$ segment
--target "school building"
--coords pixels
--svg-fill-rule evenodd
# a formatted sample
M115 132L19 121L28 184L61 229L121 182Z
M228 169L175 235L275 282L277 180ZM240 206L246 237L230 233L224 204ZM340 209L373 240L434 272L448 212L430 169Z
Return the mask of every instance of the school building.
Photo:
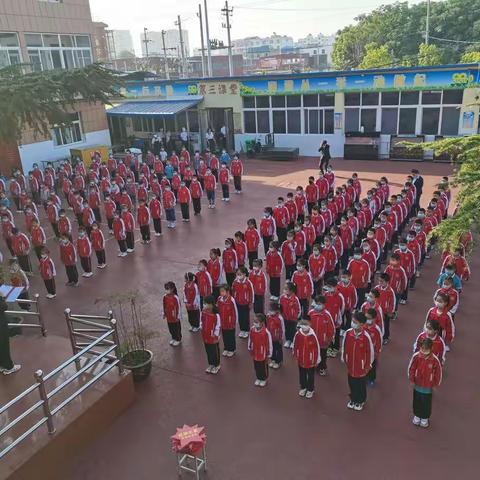
M123 100L107 111L113 143L122 143L128 138L146 138L160 131L180 132L183 126L190 132L193 149L205 148L205 133L209 127L217 133L224 125L227 131L227 144L230 149L245 151L245 141L258 139L264 144L266 134L274 134L275 147L300 148L300 155L318 155L319 144L325 139L330 143L332 156L337 157L374 159L416 157L398 144L404 140L423 142L441 137L473 134L479 132L480 82L480 64L459 64L428 67L413 67L295 74L261 75L202 79L134 81L127 83L122 90Z

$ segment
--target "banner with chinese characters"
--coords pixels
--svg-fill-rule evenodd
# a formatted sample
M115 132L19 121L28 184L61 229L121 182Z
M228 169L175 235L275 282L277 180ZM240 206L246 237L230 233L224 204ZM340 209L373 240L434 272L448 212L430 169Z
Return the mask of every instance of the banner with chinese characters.
M421 70L402 70L390 73L356 73L340 75L333 72L316 75L307 75L303 78L301 75L287 76L283 79L258 79L241 81L240 88L240 95L245 96L270 95L291 95L309 93L324 93L358 91L395 91L403 89L413 90L418 89L441 89L474 87L480 85L478 69L451 69L433 71Z
M120 89L120 93L127 98L156 97L162 98L175 97L181 97L194 95L198 95L198 84L196 83L181 82L149 81L145 81L143 82L128 82Z

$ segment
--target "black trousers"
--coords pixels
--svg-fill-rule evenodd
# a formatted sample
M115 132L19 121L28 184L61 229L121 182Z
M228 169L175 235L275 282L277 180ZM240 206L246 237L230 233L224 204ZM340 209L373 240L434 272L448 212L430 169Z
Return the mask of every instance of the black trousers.
M291 280L291 278L296 268L296 264L292 264L294 265L285 265L286 276L286 280Z
M300 388L312 392L314 391L315 373L315 367L309 368L304 368L299 366L299 374Z
M220 365L220 354L219 345L218 343L210 344L204 343L207 356L208 365L214 366L216 367Z
M101 250L95 251L96 256L98 265L102 265L106 264L106 257L105 250L103 249Z
M190 219L190 215L189 204L187 203L182 203L180 204L182 217L185 221L186 220Z
M161 220L160 218L154 218L153 220L153 224L155 233L162 233Z
M269 277L269 287L271 296L273 296L279 298L280 296L280 277Z
M353 312L349 310L345 310L343 318L343 324L342 326L343 330L347 330L351 328L352 313Z
M250 270L254 269L253 268L253 261L257 259L258 259L258 251L248 251L248 255L249 265Z
M40 245L38 246L34 246L34 250L37 257L40 261L42 251L45 246L46 245Z
M308 319L309 304L309 300L307 299L299 299L300 304L301 308L301 313L302 319Z
M68 282L71 283L77 284L78 282L78 271L76 265L72 265L70 266L66 266L66 271Z
M10 349L10 338L7 319L5 318L0 320L1 324L0 325L0 367L9 370L13 368L14 364L11 358Z
M367 380L370 382L375 382L376 380L377 359L376 359L372 362L372 366L370 370L367 375Z
M16 196L12 196L13 199L16 207L17 211L20 211L21 210L20 205L20 197Z
M181 325L180 321L176 322L167 322L168 324L168 329L170 333L173 340L180 341L182 340Z
M317 370L327 370L327 348L320 348L320 352L321 360L318 366L317 365Z
M231 198L230 197L229 190L229 185L227 184L222 184L222 198L227 199Z
M357 288L357 300L356 309L360 309L361 306L364 302L367 289L365 288Z
M383 339L389 339L390 337L390 323L391 319L389 314L385 314L384 317L384 332Z
M225 272L226 281L229 286L232 287L233 282L235 279L236 273L234 272Z
M117 240L119 247L119 248L122 253L126 252L127 248L127 244L125 239L121 240Z
M254 296L254 300L253 309L254 313L265 313L265 299L264 295L259 295L255 294Z
M9 238L5 238L5 241L9 251L12 257L15 256L12 246L12 240Z
M429 419L431 415L432 403L432 393L421 393L414 389L413 392L413 409L414 415L422 419Z
M267 380L269 371L268 368L268 362L267 360L259 361L255 361L254 359L254 367L257 379L263 381Z
M320 295L322 291L323 284L323 280L321 279L320 279L316 281L313 281L313 293L312 298L315 298L315 296Z
M239 326L241 331L248 332L250 329L250 306L248 305L241 305L237 304Z
M277 226L277 230L276 228L277 233L278 241L281 246L286 239L287 237L287 228Z
M192 201L193 205L194 213L198 215L201 211L201 199L199 198L193 198Z
M135 246L134 233L133 231L127 231L126 234L126 241L127 249L134 249Z
M241 180L241 176L235 176L233 177L234 183L234 187L236 191L241 191L242 189Z
M348 374L348 382L350 390L350 398L353 403L358 404L362 404L366 402L367 396L366 380L367 378L366 376L360 377L353 377Z
M113 218L107 218L107 221L108 227L110 231L113 230Z
M48 294L56 295L56 289L55 280L53 277L52 279L48 279L44 280L44 283Z
M285 336L286 340L292 342L296 333L297 321L293 320L284 320L285 328Z
M187 310L188 321L192 328L198 328L199 326L200 314L200 310Z
M94 214L95 220L98 222L96 223L101 223L102 220L101 215L100 208L98 207L92 209Z
M222 337L224 346L224 350L231 352L235 352L236 350L236 344L235 329L222 329Z
M91 257L80 257L81 266L85 273L90 273L92 270L92 266Z
M272 241L273 237L271 236L262 236L262 238L264 249L265 256L266 256L269 250L270 242Z
M30 273L32 272L32 268L29 255L28 254L26 255L19 255L17 256L18 262L21 268L24 272L28 272Z
M272 353L271 360L280 365L283 361L283 347L281 341L273 341L272 344Z
M52 228L56 237L59 238L60 234L59 235L58 224L56 223L51 223Z
M150 226L148 225L142 225L141 224L140 229L142 240L143 241L145 242L150 241Z

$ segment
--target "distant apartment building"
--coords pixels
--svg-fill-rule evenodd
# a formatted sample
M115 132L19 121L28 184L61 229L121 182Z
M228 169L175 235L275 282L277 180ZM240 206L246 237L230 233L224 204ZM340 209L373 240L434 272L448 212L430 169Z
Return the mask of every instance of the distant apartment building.
M298 40L295 45L298 52L303 53L307 53L314 57L317 56L320 58L326 55L326 66L330 67L332 63L332 57L333 47L335 39L335 35L326 36L320 33L321 34L315 35L309 34L305 37ZM320 66L323 64L320 60Z
M109 31L109 36L111 56L112 59L120 59L126 57L134 56L135 54L131 32L128 30L114 30Z
M142 55L146 57L147 49L149 55L164 55L162 36L161 32L148 30L146 33L146 38L144 33L140 34L140 39L142 47ZM165 45L167 56L172 57L181 57L181 48L180 33L178 29L165 30ZM188 30L182 30L183 43L184 53L185 57L189 57L190 53L189 39Z
M0 1L0 67L21 63L30 64L32 71L41 71L55 69L68 69L82 67L92 64L96 59L97 43L95 39L100 25L92 21L89 0L65 0L61 1L47 0L20 0L18 1ZM104 105L90 105L80 102L70 111L72 123L65 125L52 125L51 134L48 138L34 137L33 131L27 129L23 132L21 144L0 144L0 163L1 173L8 175L12 167L22 167L25 172L31 169L32 164L69 157L70 148L85 148L97 145L110 145L110 138Z

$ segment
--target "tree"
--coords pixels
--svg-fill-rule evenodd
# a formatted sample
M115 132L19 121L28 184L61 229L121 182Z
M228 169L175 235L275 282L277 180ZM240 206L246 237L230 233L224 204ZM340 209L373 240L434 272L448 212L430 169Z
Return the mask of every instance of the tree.
M377 68L388 67L392 65L393 61L392 57L388 49L387 45L378 46L374 43L370 43L365 46L365 54L362 61L359 65L359 68L364 69Z
M67 113L80 101L91 103L98 102L109 105L111 96L118 95L117 88L121 83L111 71L99 64L94 64L81 69L43 71L45 72L23 73L24 66L17 66L0 69L0 142L10 143L21 142L22 131L28 128L32 129L34 134L49 137L52 124L67 123Z
M463 54L460 60L460 63L480 63L480 51L471 51Z
M436 45L432 44L427 44L423 43L419 45L418 58L418 65L423 66L429 66L442 64L442 56L443 58L442 52Z

